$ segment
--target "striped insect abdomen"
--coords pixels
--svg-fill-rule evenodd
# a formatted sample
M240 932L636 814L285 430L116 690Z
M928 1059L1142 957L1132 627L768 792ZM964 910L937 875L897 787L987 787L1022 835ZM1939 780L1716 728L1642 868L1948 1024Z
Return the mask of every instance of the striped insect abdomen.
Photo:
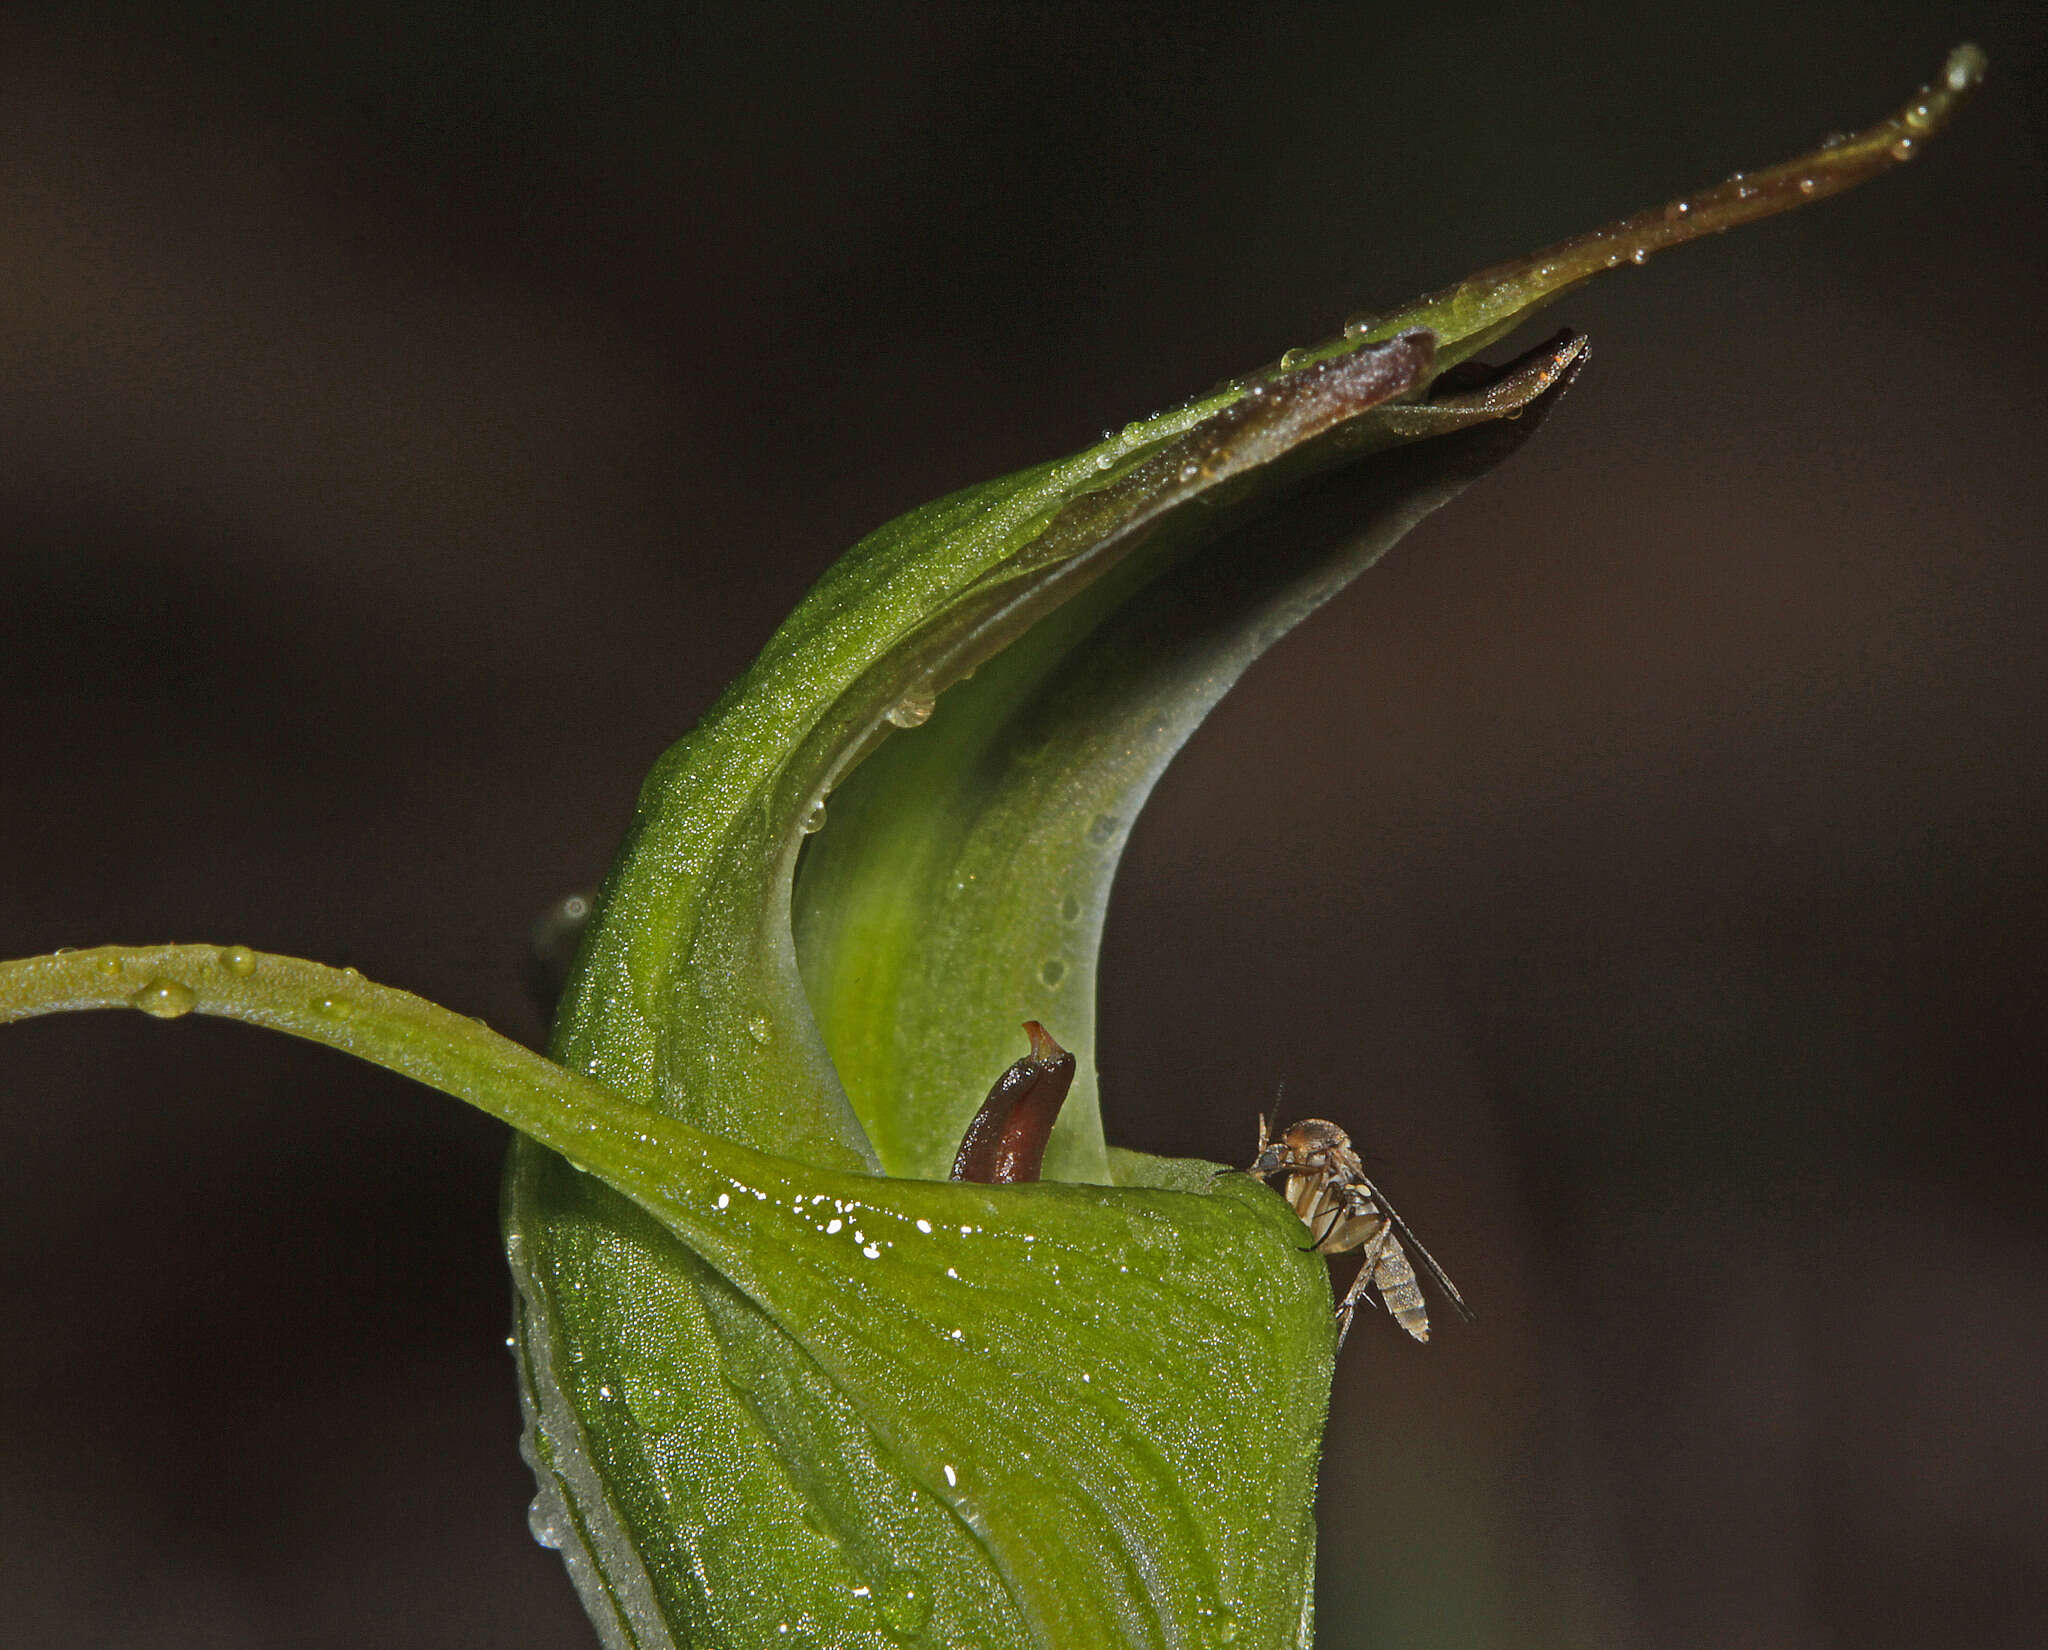
M1405 1330L1418 1341L1425 1342L1429 1339L1429 1322L1424 1298L1408 1255L1396 1237L1390 1232L1374 1270L1373 1281L1390 1313Z

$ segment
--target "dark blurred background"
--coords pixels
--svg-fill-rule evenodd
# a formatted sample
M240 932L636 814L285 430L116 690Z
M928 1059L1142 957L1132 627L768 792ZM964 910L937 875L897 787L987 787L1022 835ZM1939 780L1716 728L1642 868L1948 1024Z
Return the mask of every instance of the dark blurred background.
M209 937L344 962L537 1039L521 976L527 922L606 864L641 776L840 549L904 507L1060 451L1384 303L1879 116L1972 36L1994 59L1979 105L1921 161L1842 200L1625 271L1546 316L1592 333L1593 364L1542 435L1254 673L1179 762L1138 830L1110 925L1100 1052L1116 1139L1237 1161L1275 1088L1365 1137L1383 1181L1483 1314L1422 1349L1365 1320L1339 1372L1323 1511L1323 1646L2032 1647L2048 1641L2048 1129L2044 1129L2043 276L2048 25L2033 5L1268 7L832 6L13 3L0 25L0 950ZM224 1024L103 1016L14 1027L2 1036L0 1639L43 1647L592 1645L557 1558L530 1542L494 1215L503 1131L456 1105L318 1050Z

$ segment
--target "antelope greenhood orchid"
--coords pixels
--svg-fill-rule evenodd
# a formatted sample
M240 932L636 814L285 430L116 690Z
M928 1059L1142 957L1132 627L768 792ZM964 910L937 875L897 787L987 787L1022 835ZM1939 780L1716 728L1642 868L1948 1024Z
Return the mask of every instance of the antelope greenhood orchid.
M1865 134L1480 275L1056 461L922 507L868 537L830 571L706 718L658 763L593 917L545 1059L454 1013L340 971L234 946L111 947L0 964L0 1019L97 1006L221 1014L333 1045L480 1106L517 1130L504 1204L540 1538L560 1548L609 1646L1276 1646L1308 1643L1313 1481L1334 1340L1326 1280L1286 1205L1248 1178L1105 1146L1091 1067L1093 968L1109 884L1130 821L1170 756L1253 657L1534 430L1586 356L1567 334L1492 372L1467 359L1581 279L1669 244L1834 192L1910 156L1980 77L1982 57L1962 48L1935 87ZM1082 1056L1041 1184L995 1187L944 1180L959 1134L1034 1016Z

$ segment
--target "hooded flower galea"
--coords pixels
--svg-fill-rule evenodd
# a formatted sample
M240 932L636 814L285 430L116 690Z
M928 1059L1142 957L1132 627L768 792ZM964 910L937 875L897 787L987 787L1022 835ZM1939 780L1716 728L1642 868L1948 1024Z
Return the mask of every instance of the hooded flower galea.
M0 963L0 1018L100 1007L225 1015L332 1045L478 1105L518 1130L504 1198L538 1535L559 1548L609 1646L1303 1646L1309 1641L1313 1482L1336 1333L1327 1278L1291 1208L1250 1177L1106 1146L1092 1068L1094 966L1109 885L1129 824L1170 756L1249 661L1538 427L1587 356L1568 332L1494 371L1471 359L1545 303L1607 267L1843 189L1913 155L1977 82L1983 60L1966 47L1913 103L1859 136L1481 274L1056 461L922 507L868 537L831 570L705 719L658 763L597 906L545 1058L451 1012L345 972L235 946L111 947ZM1037 1184L949 1181L968 1121L1028 1015L1054 1028L1079 1057Z

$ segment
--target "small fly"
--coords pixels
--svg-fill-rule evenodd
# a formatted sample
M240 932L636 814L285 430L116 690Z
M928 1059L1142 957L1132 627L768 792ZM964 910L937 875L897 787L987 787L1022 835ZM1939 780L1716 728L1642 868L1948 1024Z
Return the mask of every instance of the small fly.
M1457 1289L1366 1175L1346 1131L1322 1119L1304 1119L1274 1137L1261 1113L1258 1154L1247 1172L1260 1179L1286 1174L1284 1195L1313 1236L1312 1250L1328 1255L1362 1251L1363 1264L1337 1308L1340 1349L1359 1301L1370 1301L1369 1289L1376 1287L1390 1314L1417 1341L1429 1340L1429 1322L1425 1300L1415 1277L1418 1266L1467 1322L1474 1316Z

